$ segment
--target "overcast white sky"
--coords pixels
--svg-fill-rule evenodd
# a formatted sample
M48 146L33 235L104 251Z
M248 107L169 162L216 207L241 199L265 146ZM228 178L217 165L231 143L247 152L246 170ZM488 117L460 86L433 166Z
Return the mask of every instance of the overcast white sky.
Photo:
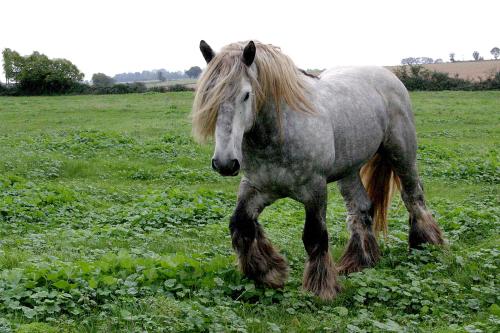
M450 52L456 52L456 59L471 59L475 49L486 59L491 59L490 49L495 46L500 47L500 0L450 1L437 0L395 1L375 0L369 1L351 0L331 1L215 0L194 1L190 0L159 1L149 0L134 1L90 0L0 0L0 49L11 48L25 55L37 50L53 58L66 58L75 63L88 80L95 71L112 75L122 72L130 72L162 68L169 70L184 70L195 65L204 66L204 61L198 49L199 40L204 39L216 50L233 41L253 39L279 46L302 68L326 68L341 65L397 65L403 57L425 56L447 60Z

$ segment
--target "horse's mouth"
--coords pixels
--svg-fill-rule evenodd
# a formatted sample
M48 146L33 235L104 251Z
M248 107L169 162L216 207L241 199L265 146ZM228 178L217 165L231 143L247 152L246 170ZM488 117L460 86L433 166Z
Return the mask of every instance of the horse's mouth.
M232 172L219 171L219 174L223 176L224 177L233 177L238 175L239 174L239 170L235 170L235 171L231 173Z

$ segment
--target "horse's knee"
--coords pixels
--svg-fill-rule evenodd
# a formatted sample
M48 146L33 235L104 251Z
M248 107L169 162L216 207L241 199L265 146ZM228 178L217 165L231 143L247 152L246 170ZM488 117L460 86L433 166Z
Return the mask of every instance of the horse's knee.
M372 229L374 210L371 201L365 208L359 209L353 213L350 213L348 217L348 227L351 233L357 233L371 231Z
M232 244L234 249L240 252L247 252L251 244L257 236L257 222L242 210L238 208L234 213L230 219L229 227L232 239Z
M366 208L363 209L359 211L359 221L365 228L370 229L371 229L373 223L374 211L374 206L370 201Z

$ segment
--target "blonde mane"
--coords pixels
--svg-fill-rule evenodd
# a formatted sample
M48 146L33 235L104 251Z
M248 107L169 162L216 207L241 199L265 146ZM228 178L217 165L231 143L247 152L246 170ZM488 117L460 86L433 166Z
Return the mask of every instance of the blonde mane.
M240 42L227 45L211 60L198 81L192 112L193 136L198 142L203 142L214 135L218 110L222 102L235 95L243 74L247 76L251 83L254 95L254 102L255 112L261 110L265 102L270 100L274 102L276 111L280 120L280 106L283 101L292 109L298 112L313 113L313 108L306 96L306 86L305 77L288 56L284 55L278 47L272 45L255 42L256 52L254 63L257 69L256 75L242 62L242 55L246 42Z

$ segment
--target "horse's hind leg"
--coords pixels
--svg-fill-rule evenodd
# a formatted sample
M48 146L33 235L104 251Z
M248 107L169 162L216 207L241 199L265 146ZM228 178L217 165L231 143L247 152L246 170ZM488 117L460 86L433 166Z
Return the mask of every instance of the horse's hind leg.
M326 224L326 209L327 195L326 182L321 182L310 187L307 200L303 200L306 211L306 219L302 239L308 255L308 259L305 266L303 281L303 288L313 293L324 300L332 300L340 290L339 286L336 279L337 274L328 248L328 236Z
M358 271L366 267L374 266L378 261L380 257L379 248L372 227L372 204L364 187L361 181L358 170L355 172L339 181L339 185L340 191L345 201L348 212L348 224L351 234L346 250L340 260L339 267L339 272L346 274Z
M402 188L401 195L409 214L409 222L410 226L409 237L409 244L410 248L419 248L423 243L438 244L443 244L442 233L438 225L432 216L431 212L426 207L423 189L418 177L416 165L414 164L407 165L396 164L394 167L401 181Z
M249 278L268 287L279 288L283 287L288 273L288 267L286 262L283 257L279 255L265 235L263 229L257 221L258 216L266 206L272 203L274 199L251 186L245 178L241 180L237 206L233 215L230 221L230 228L232 239L232 244L237 254L240 268L243 274Z
M442 232L426 206L422 184L419 179L416 163L416 136L413 121L403 117L398 117L399 121L394 122L387 140L383 145L383 155L389 159L394 171L401 181L401 195L409 214L409 222L410 226L409 237L409 244L410 248L419 248L423 243L438 244L443 244Z

